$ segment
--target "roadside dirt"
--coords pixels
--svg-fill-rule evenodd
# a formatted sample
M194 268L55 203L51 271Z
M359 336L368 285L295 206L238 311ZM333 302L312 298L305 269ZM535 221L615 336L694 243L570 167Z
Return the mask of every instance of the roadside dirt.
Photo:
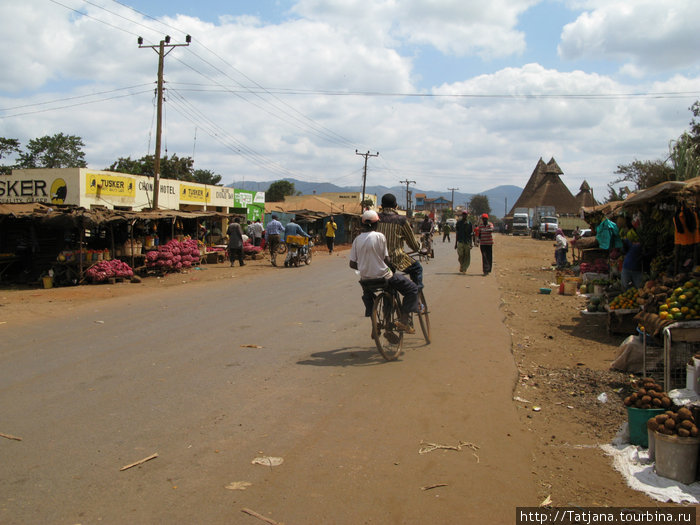
M610 442L626 418L621 399L630 391L630 376L607 370L623 337L608 335L604 316L584 316L580 314L585 299L577 297L539 294L539 287L550 285L555 279L555 272L549 267L553 257L552 243L497 235L494 253L495 269L504 321L511 334L513 355L519 371L519 379L513 394L520 415L537 442L533 465L534 473L539 481L538 496L541 501L550 496L554 506L633 505L657 505L645 495L630 489L598 446ZM140 283L123 283L49 289L0 287L0 322L5 328L43 318L57 317L72 309L113 298L144 293L171 286L192 286L198 283L225 279L253 277L272 270L268 258L250 261L243 267L226 264L204 265L199 269L160 278L148 277ZM318 246L315 255L318 259L343 256L349 246L340 246L332 256ZM473 253L471 273L478 269L480 261L476 249ZM601 393L608 395L606 404L596 400Z

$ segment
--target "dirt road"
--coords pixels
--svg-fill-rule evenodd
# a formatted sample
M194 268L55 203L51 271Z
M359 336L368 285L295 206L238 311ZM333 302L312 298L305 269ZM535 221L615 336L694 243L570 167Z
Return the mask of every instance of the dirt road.
M383 363L369 339L369 323L362 317L356 278L347 267L346 252L316 255L311 266L297 269L271 268L266 261L255 261L242 268L219 265L138 284L0 292L0 332L7 344L0 352L1 432L22 437L22 441L0 439L0 455L7 466L0 475L0 521L8 523L46 522L53 523L154 523L258 523L243 507L284 523L513 523L517 505L535 506L550 495L555 505L652 505L648 498L627 488L597 445L608 442L625 417L613 391L626 377L605 371L619 342L590 320L581 321L576 297L537 296L538 287L552 280L549 243L498 236L494 253L495 274L482 278L476 249L468 275L459 275L452 244L436 242L436 257L425 268L434 342L427 348L414 336L400 362ZM258 456L282 457L285 463L274 468L250 464ZM156 452L159 458L122 472L118 468ZM601 391L610 392L611 402L602 406L594 400ZM427 443L458 448L419 452Z

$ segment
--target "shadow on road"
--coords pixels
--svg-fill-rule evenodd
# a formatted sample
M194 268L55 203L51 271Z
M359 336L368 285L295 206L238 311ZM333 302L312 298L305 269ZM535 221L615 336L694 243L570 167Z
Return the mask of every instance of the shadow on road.
M311 354L309 359L301 360L296 363L300 365L327 366L341 366L339 367L378 365L386 362L377 351L375 347L364 349L359 349L356 347L344 347L340 348Z

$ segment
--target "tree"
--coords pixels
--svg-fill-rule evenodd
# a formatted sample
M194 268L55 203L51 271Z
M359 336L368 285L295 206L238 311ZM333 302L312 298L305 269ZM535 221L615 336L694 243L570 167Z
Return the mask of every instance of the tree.
M272 182L265 194L265 198L266 202L282 202L287 195L295 195L296 191L295 190L294 183L284 180Z
M160 173L160 178L170 179L214 185L219 184L222 177L209 170L193 170L194 160L190 157L178 157L175 153L171 157L165 156L161 158ZM139 159L124 158L122 157L113 163L105 170L135 175L154 176L154 155L147 155Z
M142 175L153 176L153 156L147 156L140 159L132 159L129 157L125 158L121 157L104 170L135 175Z
M193 178L194 182L196 182L211 185L218 185L221 181L222 177L209 170L194 170L193 174Z
M612 185L630 181L634 186L633 191L649 188L663 182L671 180L675 180L674 170L666 162L661 160L647 161L634 160L631 164L623 165L618 165L617 169L615 173L622 176L611 183Z
M469 209L472 214L478 217L484 213L490 214L491 210L488 198L488 196L484 195L473 195L469 202Z
M84 168L88 166L84 158L85 154L81 149L85 146L80 137L72 135L65 135L62 133L58 133L52 136L46 136L30 140L26 151L21 153L18 158L18 168L60 168L73 167Z
M0 136L0 159L5 158L9 155L16 154L20 152L20 142L16 139L8 139ZM13 166L6 166L2 165L0 168L0 174L10 174Z

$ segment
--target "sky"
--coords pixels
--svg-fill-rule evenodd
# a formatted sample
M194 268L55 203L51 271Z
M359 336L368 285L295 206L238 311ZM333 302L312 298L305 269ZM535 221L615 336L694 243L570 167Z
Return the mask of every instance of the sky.
M700 99L700 37L700 1L691 0L251 0L187 2L179 0L24 0L0 2L0 40L5 50L0 59L0 137L18 139L24 148L31 139L62 133L81 137L89 168L104 169L120 158L137 159L155 152L157 51L136 44L140 35L146 46L156 46L169 34L171 44L185 44L185 35L191 35L191 44L165 48L162 154L193 158L195 167L221 175L223 184L293 179L350 186L362 184L366 152L374 156L367 157L367 185L394 186L405 180L416 189L478 193L505 183L524 187L539 158L555 158L564 173L562 179L575 195L585 179L602 201L619 165L668 158L669 143L689 129L692 103Z

